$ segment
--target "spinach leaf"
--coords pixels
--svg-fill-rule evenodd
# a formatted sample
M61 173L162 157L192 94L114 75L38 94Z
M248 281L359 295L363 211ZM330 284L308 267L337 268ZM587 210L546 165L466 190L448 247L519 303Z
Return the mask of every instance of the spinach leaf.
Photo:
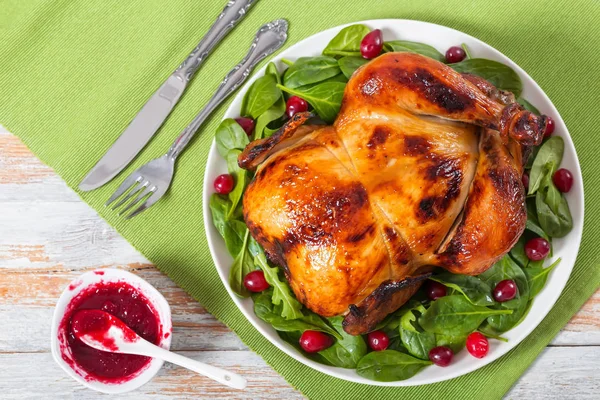
M488 325L497 332L504 332L516 326L522 318L526 312L529 299L529 287L527 279L522 269L510 257L505 256L493 266L478 277L486 281L491 287L495 287L500 281L507 279L512 279L516 283L518 290L515 298L506 302L496 304L492 307L499 310L513 310L512 314L504 315L496 315L490 316L487 320Z
M489 332L485 332L480 329L478 332L482 333L484 336L505 342L508 342L508 339L505 338L499 335L500 334L493 333L491 328L488 328ZM485 322L483 326L487 326Z
M556 237L558 238L566 236L571 230L573 226L573 223L568 204L564 196L549 198L543 189L536 193L536 206L538 219L541 227L550 237ZM552 203L558 202L557 207L557 212L555 213L548 201Z
M425 331L435 333L453 336L458 336L470 333L477 329L484 320L489 317L498 314L512 314L513 310L496 310L474 305L462 295L446 296L432 302L429 308L419 319L419 323Z
M537 219L537 214L535 220L530 219L529 216L526 222L526 229L547 240L550 241L551 239L541 227L536 223Z
M227 227L227 219L226 217L231 207L231 203L226 197L213 193L210 198L209 206L211 211L212 218L213 224L221 236L225 238Z
M294 297L288 284L280 279L278 273L279 269L276 267L271 267L268 263L265 254L263 250L252 236L249 242L248 248L255 261L255 265L258 265L263 272L268 283L273 289L273 293L271 299L274 305L282 305L281 316L287 319L295 319L303 317L302 310L302 304Z
M226 226L226 233L224 237L224 240L229 253L235 258L241 251L241 250L244 245L244 241L247 231L247 227L244 221L234 219L232 220L228 220Z
M530 103L525 99L523 97L519 97L517 100L517 102L523 106L523 108L537 115L541 115L538 109Z
M238 157L241 152L239 149L233 149L228 152L226 156L228 171L235 179L235 185L232 191L228 195L232 205L226 218L231 220L243 195L244 190L248 182L248 178L247 171L239 167L237 163Z
M318 353L327 360L332 365L337 367L354 369L359 361L367 352L367 346L363 337L359 335L355 336L347 334L343 329L342 325L343 317L339 316L337 317L329 318L329 322L337 332L341 335L343 339L334 341L336 342L330 347Z
M281 84L281 81L280 76L278 70L276 66L273 62L270 62L267 66L265 71L265 75L269 74L275 77L277 81L277 83Z
M512 92L516 98L520 96L522 89L522 83L517 73L509 67L501 63L487 59L474 58L448 65L460 73L468 73L479 76L487 80L499 89Z
M273 290L269 289L262 292L258 295L254 297L254 312L260 319L269 324L277 331L298 332L303 332L306 330L313 330L323 332L331 335L340 340L344 339L337 331L332 328L319 316L307 310L301 318L288 320L281 316L276 307L272 302L272 298Z
M401 317L399 330L402 343L411 355L424 360L428 360L429 351L436 346L436 337L434 333L425 332L418 323L418 317L426 311L422 305L420 305L413 309L409 310Z
M250 116L255 119L256 119L273 105L281 96L281 91L278 87L277 77L272 74L267 74L255 80L244 96L241 108L241 114L245 116Z
M230 269L229 278L229 284L232 290L240 297L248 297L250 294L243 283L244 276L255 269L255 268L250 255L246 248L247 246L249 235L249 231L246 229L242 246L238 254L235 256L234 261Z
M552 136L542 144L534 160L529 176L529 189L528 194L534 194L539 188L546 174L550 174L551 177L561 163L564 151L564 142L562 138L558 136ZM551 166L550 170L546 172L545 170L549 164Z
M436 346L444 346L448 347L452 350L454 354L458 353L461 349L465 347L466 339L468 335L463 335L453 336L440 334L436 334Z
M430 279L453 289L461 293L472 303L479 306L488 306L494 304L494 301L491 295L491 288L487 284L476 277L472 276L447 273L443 273L438 275L434 275L428 279Z
M300 57L293 65L289 67L284 76L283 85L289 88L295 88L323 81L337 75L341 72L338 62L335 58L326 56L321 56L317 57Z
M445 62L445 57L437 50L433 47L426 44L415 42L399 40L384 42L384 50L387 52L408 52L420 54L441 62Z
M532 300L544 287L549 273L560 263L561 259L559 258L547 268L539 267L531 267L524 270L524 272L527 278L529 287L529 299Z
M323 51L323 55L328 56L360 56L360 45L363 38L370 32L369 28L361 24L355 24L347 27L341 30L328 44Z
M347 56L339 59L338 62L340 68L342 72L347 79L350 79L353 73L361 66L365 64L370 61L358 56Z
M257 118L256 122L255 135L254 139L260 139L268 136L265 129L271 122L281 118L285 114L286 104L283 96L278 100L267 110Z
M308 102L325 122L333 122L339 111L344 91L346 84L341 82L324 82L311 87L291 89L284 86L278 85L280 89L290 94L298 96L302 98Z
M392 350L383 350L385 351L371 352L364 356L359 362L356 368L357 374L365 378L373 380L386 382L404 380L413 376L425 367L432 364L430 361L421 360L400 352Z
M510 251L509 254L518 265L523 268L526 267L529 262L529 260L525 253L524 247L526 242L531 238L524 232L521 236L517 242Z
M224 120L223 120L217 129L215 137L217 148L220 155L225 158L230 150L235 149L243 150L249 142L248 137L244 130L241 127L234 119L229 118Z

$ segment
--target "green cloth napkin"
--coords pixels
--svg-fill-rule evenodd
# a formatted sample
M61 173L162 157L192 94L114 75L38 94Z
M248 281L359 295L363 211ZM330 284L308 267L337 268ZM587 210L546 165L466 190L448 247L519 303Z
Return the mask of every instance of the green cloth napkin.
M432 0L426 1L401 1L395 0L347 1L331 0L307 1L259 0L245 19L211 55L161 130L130 167L106 186L81 196L153 263L227 325L293 385L311 399L363 399L500 398L599 285L600 192L599 131L600 2L594 1L503 1ZM283 354L258 333L236 308L216 273L204 235L201 198L204 170L214 131L228 104L220 106L179 161L173 185L165 197L150 210L128 222L102 206L125 176L143 163L163 153L177 135L207 101L226 72L245 54L256 30L263 23L283 16L291 23L286 47L312 34L343 23L373 18L400 18L422 20L449 26L473 35L503 52L528 72L548 94L564 118L577 148L586 186L586 214L583 241L575 269L557 304L536 330L514 350L489 366L457 379L420 387L386 388L350 383L321 374ZM129 0L125 1L53 0L0 0L0 123L23 140L39 158L53 168L73 189L126 127L144 103L203 36L224 5L225 0Z

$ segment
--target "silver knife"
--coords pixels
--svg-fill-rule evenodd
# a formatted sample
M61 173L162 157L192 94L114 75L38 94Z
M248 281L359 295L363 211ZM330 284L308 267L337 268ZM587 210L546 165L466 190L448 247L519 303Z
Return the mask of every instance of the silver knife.
M139 112L126 129L80 183L78 188L83 191L89 191L97 188L108 182L127 166L144 147L160 127L172 110L185 90L188 83L211 51L244 16L256 0L230 0L202 40L186 59L161 86L152 96Z

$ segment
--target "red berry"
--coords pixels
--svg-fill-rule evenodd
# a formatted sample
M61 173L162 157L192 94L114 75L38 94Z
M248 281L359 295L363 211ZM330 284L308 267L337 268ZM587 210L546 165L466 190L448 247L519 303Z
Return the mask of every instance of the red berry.
M286 103L286 114L288 118L292 118L295 114L300 112L304 112L308 110L308 103L303 99L297 96L291 96Z
M249 137L251 135L253 131L255 126L255 122L253 119L245 117L240 117L235 119L235 120L242 128L246 133Z
M547 123L546 128L544 134L544 138L551 136L555 129L555 123L553 119L551 117L547 116Z
M559 191L565 193L570 191L572 187L573 183L573 176L571 172L566 169L562 168L557 170L553 176L553 181Z
M466 58L466 53L464 49L458 46L451 46L446 52L445 56L447 63L456 63L462 61Z
M429 355L429 359L435 364L439 366L444 367L448 366L451 362L453 357L453 352L449 347L443 346L438 346L430 350Z
M466 342L466 347L469 353L473 356L477 358L482 358L486 356L489 350L489 344L488 340L484 335L479 332L473 332L467 337Z
M526 171L522 176L522 182L526 190L527 191L529 184L529 175Z
M511 279L507 279L499 282L494 288L492 293L495 300L499 302L505 302L513 299L516 295L517 291L517 287L515 282Z
M228 174L222 174L217 177L214 182L214 187L216 192L220 194L226 194L230 193L233 189L234 185L234 181L232 176Z
M438 298L446 296L447 292L446 286L436 281L428 280L425 285L425 292L427 296L430 300L437 300Z
M360 51L363 58L368 59L372 59L378 56L381 52L383 48L383 39L381 30L376 29L365 35L361 42L360 47Z
M371 349L375 351L383 351L388 347L389 343L389 338L387 334L381 330L377 330L369 333L367 339L368 337L368 343Z
M309 330L303 332L300 338L299 343L303 350L309 353L313 353L318 352L324 350L329 347L333 344L333 339L328 335L322 332Z
M262 270L256 270L249 273L245 276L243 281L244 285L249 291L254 292L261 292L269 288L269 284L266 280L264 274Z
M528 258L533 261L539 261L545 258L549 254L550 250L550 244L546 239L539 237L528 240L524 247L525 253Z

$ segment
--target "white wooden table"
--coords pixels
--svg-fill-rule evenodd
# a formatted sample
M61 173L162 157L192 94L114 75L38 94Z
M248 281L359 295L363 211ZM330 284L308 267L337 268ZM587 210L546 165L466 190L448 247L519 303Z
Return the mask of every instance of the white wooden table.
M118 398L239 398L298 399L303 397L257 355L248 349L233 332L217 320L152 265L78 197L51 169L44 165L15 137L0 127L0 398L36 399L67 398L95 398L106 397L83 387L66 375L51 358L49 334L53 308L60 294L69 281L86 270L108 266L126 269L140 275L163 293L172 307L174 327L172 349L190 357L230 369L248 377L250 387L244 392L232 391L181 368L167 364L151 382L134 392ZM600 290L586 303L506 396L511 399L600 399Z

